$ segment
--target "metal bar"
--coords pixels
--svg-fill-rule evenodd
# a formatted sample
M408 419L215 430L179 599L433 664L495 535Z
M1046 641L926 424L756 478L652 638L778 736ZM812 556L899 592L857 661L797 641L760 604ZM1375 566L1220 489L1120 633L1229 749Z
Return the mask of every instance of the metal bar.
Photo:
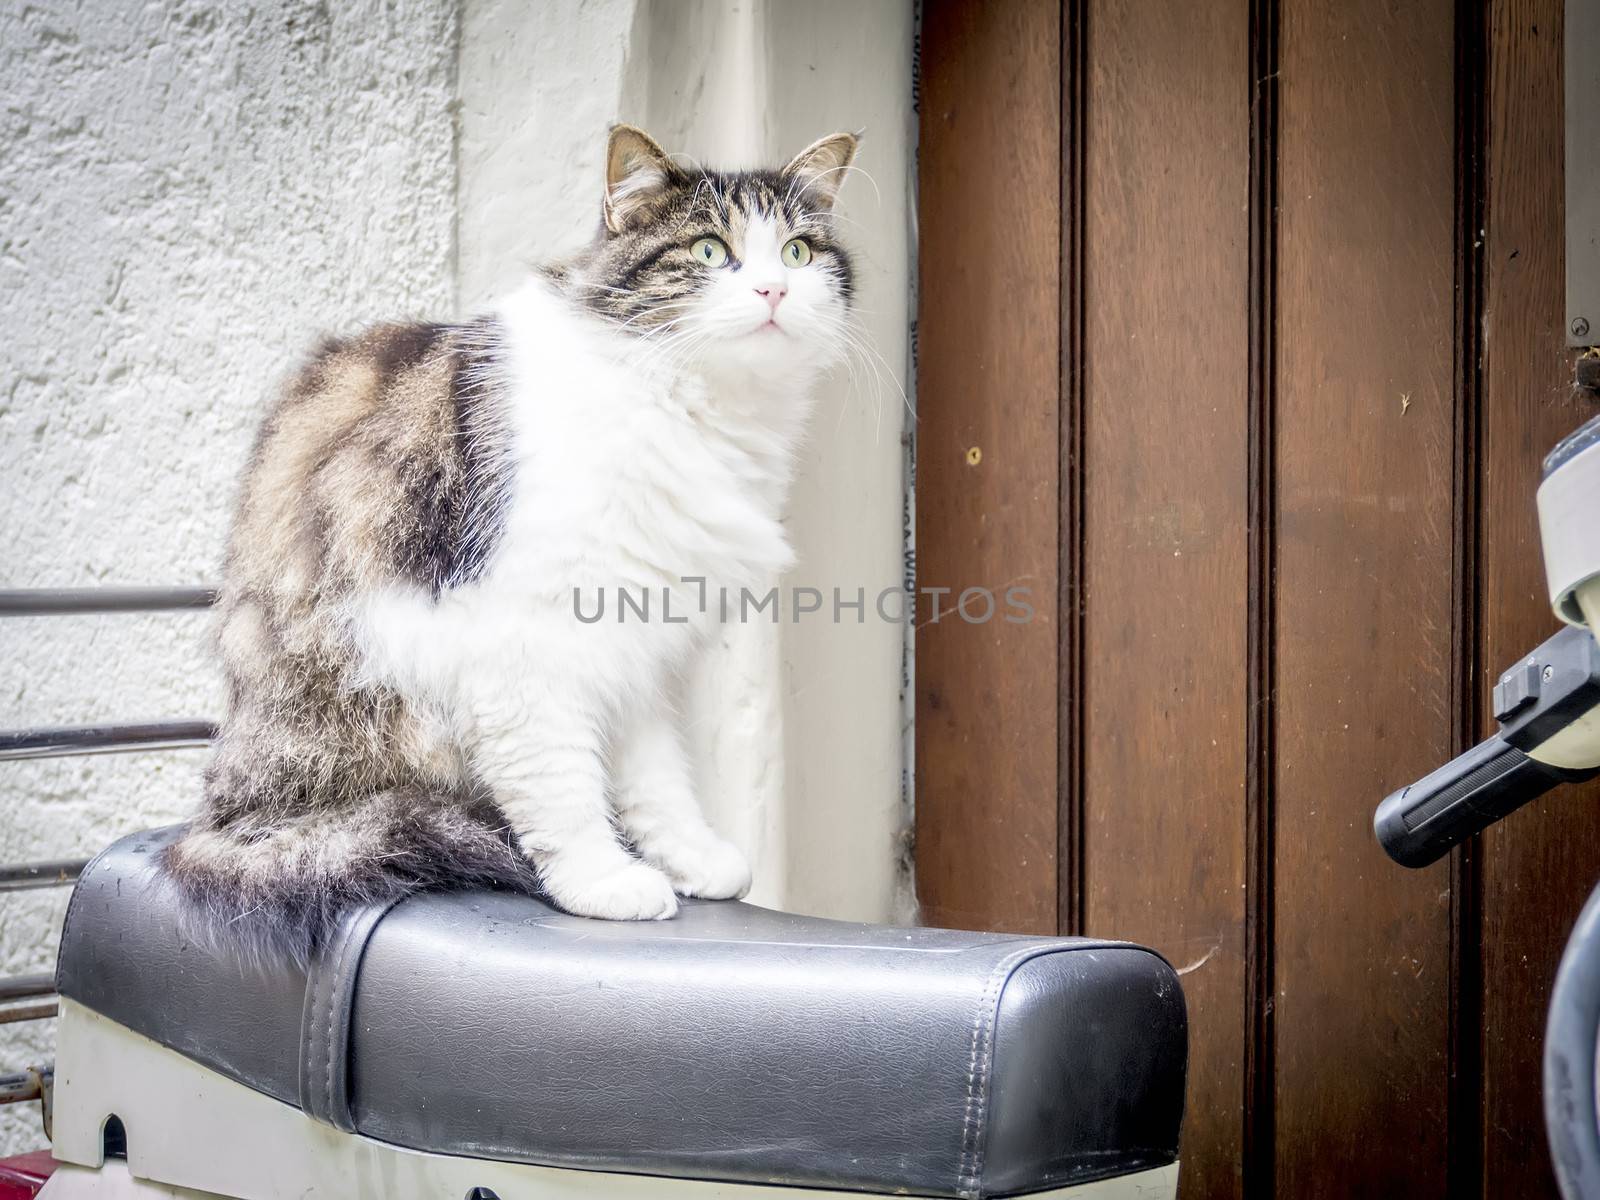
M45 996L53 997L56 993L54 975L47 973L32 974L0 978L0 1002Z
M9 1074L0 1074L0 1105L27 1102L40 1099L44 1088L49 1087L53 1081L53 1068L44 1068L39 1070Z
M6 892L46 888L70 884L76 880L88 863L89 859L74 859L35 863L0 865L0 893Z
M18 1005L13 1007L0 1007L0 1025L10 1024L50 1018L57 1015L59 1006L55 999L44 1003Z
M0 589L0 617L143 612L207 608L215 601L216 591L208 587L105 587L97 588Z
M0 761L79 755L161 750L206 746L212 739L216 728L209 722L194 720L46 728L0 731Z

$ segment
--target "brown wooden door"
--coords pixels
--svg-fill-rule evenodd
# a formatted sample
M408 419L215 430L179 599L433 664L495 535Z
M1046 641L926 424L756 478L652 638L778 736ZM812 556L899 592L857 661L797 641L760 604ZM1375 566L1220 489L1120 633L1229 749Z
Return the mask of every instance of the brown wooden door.
M1410 872L1387 861L1370 834L1376 802L1489 731L1486 694L1497 671L1555 629L1545 600L1532 498L1542 452L1594 410L1574 392L1563 342L1561 0L1339 0L925 0L921 33L917 554L921 588L1030 586L1037 615L1024 625L920 616L917 644L917 877L929 923L1126 936L1159 948L1182 972L1193 1027L1182 1189L1185 1197L1554 1197L1539 1106L1543 1008L1567 930L1600 873L1600 790L1574 790L1523 811L1433 869Z

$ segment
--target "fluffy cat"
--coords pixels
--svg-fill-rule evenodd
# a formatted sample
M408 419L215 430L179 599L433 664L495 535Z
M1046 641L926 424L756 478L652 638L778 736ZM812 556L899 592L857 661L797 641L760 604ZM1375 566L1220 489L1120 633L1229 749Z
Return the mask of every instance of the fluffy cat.
M303 956L345 908L452 882L538 889L569 912L614 920L671 918L681 896L741 897L751 882L746 860L700 816L677 714L680 682L717 621L716 589L754 588L793 559L780 520L816 377L840 357L852 291L851 263L837 239L830 210L858 143L844 132L820 139L779 170L722 173L681 168L639 129L620 125L610 132L601 232L583 253L541 271L482 318L461 325L385 325L324 345L269 412L247 465L226 561L217 635L229 693L198 816L166 853L164 867L213 927L230 929L256 946ZM663 594L673 617L580 620L575 596Z

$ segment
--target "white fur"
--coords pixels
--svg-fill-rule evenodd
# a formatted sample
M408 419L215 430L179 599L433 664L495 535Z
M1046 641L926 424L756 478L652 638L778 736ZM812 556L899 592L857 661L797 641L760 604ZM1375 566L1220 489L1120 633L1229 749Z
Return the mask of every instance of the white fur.
M714 271L703 293L671 329L640 336L583 311L542 279L529 283L497 307L509 351L501 382L510 396L508 446L516 478L502 539L484 577L434 600L421 590L370 595L349 615L368 676L393 686L451 730L502 806L555 899L568 910L598 917L645 919L672 916L678 895L743 896L751 875L738 850L712 832L700 815L678 718L680 683L718 618L717 589L755 588L792 562L781 516L814 379L834 358L844 303L814 267L788 269L778 257L787 229L758 220L746 232L738 268ZM650 592L650 621L617 620L617 591ZM607 602L604 620L588 625L574 615L574 588L591 616L602 588ZM774 313L760 288L788 290ZM704 577L709 612L699 613L700 587L682 579ZM671 589L672 624L660 612L663 587ZM640 857L625 850L617 826Z

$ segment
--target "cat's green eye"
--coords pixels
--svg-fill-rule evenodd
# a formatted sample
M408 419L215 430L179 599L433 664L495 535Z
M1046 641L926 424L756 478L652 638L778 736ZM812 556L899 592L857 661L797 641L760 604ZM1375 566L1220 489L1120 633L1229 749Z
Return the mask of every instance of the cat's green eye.
M782 249L781 254L782 260L787 267L804 267L812 261L812 249L808 241L802 237L795 237L787 242Z
M691 251L694 258L704 265L713 268L723 267L728 262L729 254L727 246L718 238L707 236L699 239L692 244Z

